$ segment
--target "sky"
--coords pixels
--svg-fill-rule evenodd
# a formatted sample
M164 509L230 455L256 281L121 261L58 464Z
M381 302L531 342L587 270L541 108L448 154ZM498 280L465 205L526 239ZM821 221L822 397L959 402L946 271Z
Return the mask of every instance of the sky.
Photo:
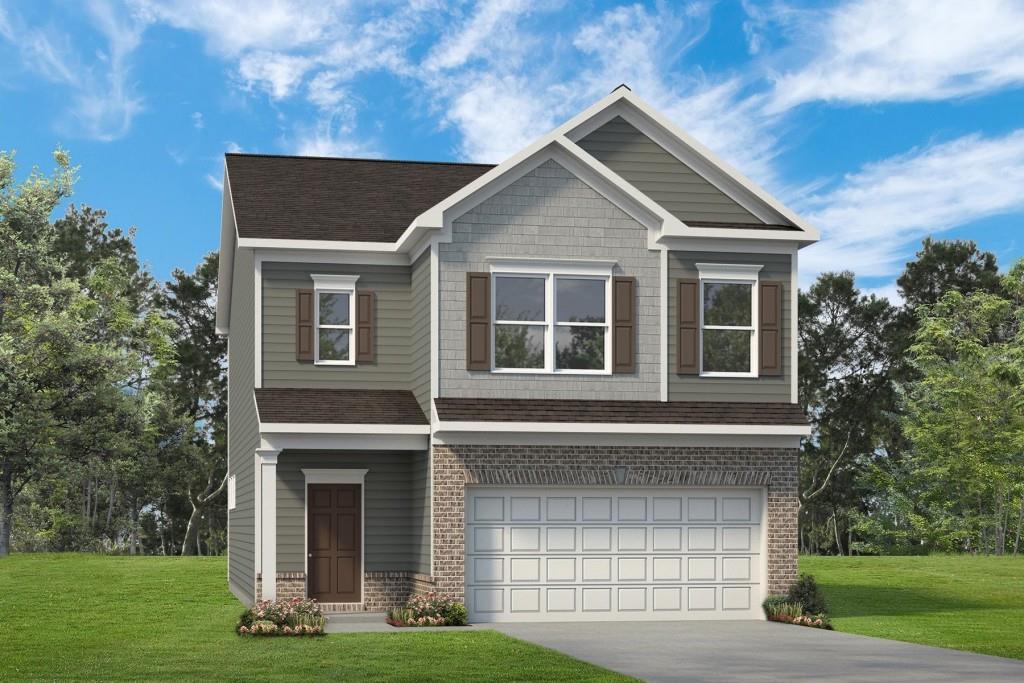
M895 280L924 237L970 239L996 254L1003 269L1024 254L1024 0L852 0L837 3L722 1L622 3L581 0L497 0L476 3L315 0L78 0L74 1L0 0L0 149L16 150L20 178L34 165L49 171L55 146L68 150L82 169L72 202L105 209L112 226L136 228L140 255L161 280L175 268L191 270L218 241L224 151L498 163L623 83L820 229L823 240L801 252L801 280L805 287L820 271L853 270L864 290L897 298Z

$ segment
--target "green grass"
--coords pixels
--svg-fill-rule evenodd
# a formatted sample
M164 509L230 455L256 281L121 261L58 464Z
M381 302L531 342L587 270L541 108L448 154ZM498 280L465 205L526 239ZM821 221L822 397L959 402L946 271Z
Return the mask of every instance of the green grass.
M929 556L925 557L857 557L851 558L806 556L800 558L800 570L814 575L822 586L837 630L847 632L1020 659L1024 659L1024 557Z
M302 679L416 681L626 681L630 679L491 631L437 632L414 630L390 633L330 635L318 638L257 638L235 636L233 628L242 607L226 588L224 558L132 558L69 554L16 555L0 560L0 680L49 680L73 678L80 680L298 680Z

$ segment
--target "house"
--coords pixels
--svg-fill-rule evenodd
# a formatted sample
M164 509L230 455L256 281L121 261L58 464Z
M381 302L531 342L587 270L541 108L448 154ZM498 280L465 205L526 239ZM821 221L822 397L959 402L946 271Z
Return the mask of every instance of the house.
M497 166L466 164L228 154L225 165L217 325L229 341L228 442L229 585L240 601L310 595L336 610L381 610L401 605L413 593L435 590L464 597L472 621L761 618L761 599L790 585L797 569L798 444L810 429L797 403L796 290L798 250L819 238L816 230L655 111L623 85L611 94Z

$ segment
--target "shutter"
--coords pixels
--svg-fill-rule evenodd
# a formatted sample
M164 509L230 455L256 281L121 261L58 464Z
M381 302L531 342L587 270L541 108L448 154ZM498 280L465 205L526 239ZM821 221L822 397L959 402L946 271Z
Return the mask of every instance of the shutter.
M314 322L314 291L310 289L297 289L296 294L296 360L310 362L314 360L314 332L313 328Z
M759 325L758 330L759 352L759 376L782 376L781 322L782 294L783 287L781 282L761 281L759 285Z
M677 373L683 375L697 375L699 371L699 323L700 319L699 310L699 280L679 279L677 283Z
M375 293L371 291L359 290L356 294L356 363L374 362L375 358Z
M612 372L618 374L634 373L636 352L635 346L636 334L636 280L632 277L614 277L612 283L612 316L613 320L612 331Z
M466 319L467 333L466 338L467 370L476 371L486 371L490 369L490 273L467 273L466 297L467 305Z

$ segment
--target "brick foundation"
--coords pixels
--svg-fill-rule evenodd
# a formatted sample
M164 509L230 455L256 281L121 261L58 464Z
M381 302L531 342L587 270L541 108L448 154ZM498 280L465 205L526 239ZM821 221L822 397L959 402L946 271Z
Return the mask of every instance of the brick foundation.
M541 486L545 485L616 487L616 467L626 467L624 486L766 486L767 492L768 592L784 592L795 579L797 571L798 485L798 450L779 448L540 446L435 445L433 449L434 566L433 574L437 590L462 597L464 589L464 500L466 484Z
M403 606L412 595L425 593L434 590L434 581L431 576L407 571L378 571L364 573L364 594L362 603L323 603L324 611L336 612L359 611L385 611ZM276 590L278 599L289 599L306 596L306 581L304 572L279 572L277 576ZM256 588L256 599L260 601L262 594L262 577L257 575Z

